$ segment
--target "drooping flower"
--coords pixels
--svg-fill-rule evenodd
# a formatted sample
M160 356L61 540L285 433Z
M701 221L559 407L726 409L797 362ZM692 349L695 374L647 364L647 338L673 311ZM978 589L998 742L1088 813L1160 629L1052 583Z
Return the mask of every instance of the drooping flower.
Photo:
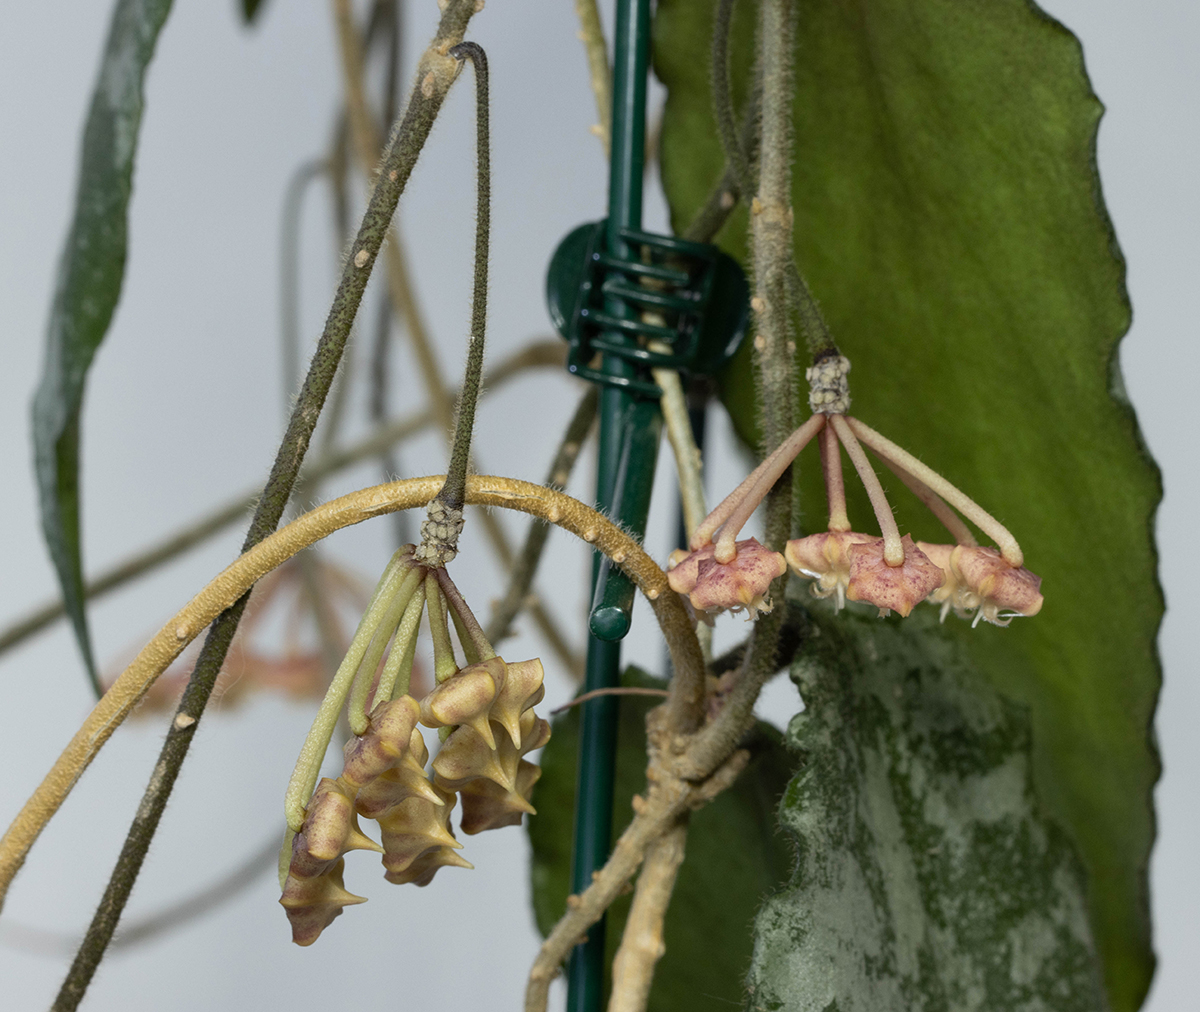
M813 595L822 599L836 594L836 607L838 611L845 606L846 592L849 583L851 562L850 547L875 539L868 535L854 532L828 531L789 541L785 548L785 559L796 574L815 581L811 588Z
M473 867L462 857L450 818L462 793L461 830L468 834L519 823L523 814L534 812L528 796L541 771L522 756L546 743L551 729L531 709L544 696L542 664L537 659L508 664L498 656L446 570L418 562L409 545L392 557L326 697L289 785L287 807L289 834L282 898L298 944L310 945L347 905L365 901L345 891L342 879L345 851L366 848L381 852L387 882L428 885L440 867ZM428 614L438 685L419 700L408 694L421 615ZM353 735L345 745L342 774L312 790L338 714L344 704ZM446 743L428 774L429 752L417 723L437 729ZM359 816L379 823L382 847L362 834L356 821ZM451 642L451 617L460 650Z
M884 539L854 532L824 532L788 542L785 553L788 562L797 574L813 580L812 593L818 597L837 596L837 608L843 607L846 600L867 602L879 608L881 616L893 609L906 617L916 605L942 584L945 578L940 568L926 557L907 534L901 540L905 559L900 566L888 566L884 553Z
M1036 615L1044 602L1040 592L1041 578L1024 567L1010 565L997 549L962 545L927 544L921 541L919 548L944 571L945 583L929 597L931 603L940 604L943 621L951 608L962 618L974 616L972 626L982 620L1000 626L1007 626L1013 617Z
M880 538L852 545L849 550L851 562L846 594L849 600L867 602L879 608L881 617L893 609L906 618L913 608L944 582L945 577L941 569L915 546L910 535L904 535L901 540L904 550L904 562L899 566L891 566L886 562L884 540Z
M723 563L716 560L716 545L710 544L691 552L674 552L668 574L668 582L672 589L686 596L694 612L708 623L719 612L748 610L752 616L770 611L772 606L767 594L771 583L786 572L788 566L783 556L766 548L754 538L736 542L736 555L731 561Z
M349 893L343 885L344 853L354 849L380 850L379 846L361 833L354 816L352 795L337 781L327 778L322 780L310 803L304 825L292 842L291 859L279 902L284 907L292 927L294 943L303 946L311 945L328 925L341 914L345 906L366 902L365 898Z

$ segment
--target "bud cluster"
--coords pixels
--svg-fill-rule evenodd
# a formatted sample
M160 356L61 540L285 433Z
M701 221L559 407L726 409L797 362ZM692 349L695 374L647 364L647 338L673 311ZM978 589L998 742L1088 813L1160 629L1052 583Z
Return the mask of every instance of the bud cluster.
M388 567L356 637L371 644L356 654L354 643L332 685L289 787L289 838L281 855L282 900L297 944L310 945L347 905L365 902L343 887L344 854L362 848L381 853L387 882L427 886L441 866L473 867L457 853L462 847L451 826L451 813L461 796L460 830L468 835L521 822L522 814L535 812L528 798L541 770L522 757L547 743L551 727L531 709L544 697L542 664L538 659L508 664L496 655L445 569L431 569L416 561L409 545ZM336 779L324 778L298 812L292 795L308 796L330 739L326 733L347 695L353 735L344 747L343 770ZM417 626L427 604L439 684L419 700L407 693ZM432 763L420 725L437 730L443 743ZM459 666L449 636L448 612L468 663ZM377 844L360 830L359 817L378 822L381 843ZM369 698L374 707L356 723L355 700ZM393 641L382 672L375 676L386 642L376 645L381 635ZM368 634L363 632L374 610L385 615ZM389 681L387 673L396 657L396 676Z

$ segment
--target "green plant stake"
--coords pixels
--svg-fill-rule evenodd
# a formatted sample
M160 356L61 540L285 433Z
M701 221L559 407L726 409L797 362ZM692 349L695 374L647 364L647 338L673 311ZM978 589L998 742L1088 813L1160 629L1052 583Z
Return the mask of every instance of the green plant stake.
M746 280L736 262L713 247L640 232L645 128L645 94L650 25L648 0L618 0L616 26L608 219L575 228L559 246L548 269L547 296L553 323L569 344L568 370L601 386L597 494L600 507L638 537L645 532L660 434L659 389L650 376L650 368L670 368L695 373L714 373L734 354L745 328L749 295ZM571 890L580 894L607 858L611 843L617 708L616 698L602 695L582 705ZM635 586L604 557L593 566L593 596L584 692L618 686L621 640L629 631ZM605 936L603 918L576 949L569 966L569 1012L599 1012L603 999Z

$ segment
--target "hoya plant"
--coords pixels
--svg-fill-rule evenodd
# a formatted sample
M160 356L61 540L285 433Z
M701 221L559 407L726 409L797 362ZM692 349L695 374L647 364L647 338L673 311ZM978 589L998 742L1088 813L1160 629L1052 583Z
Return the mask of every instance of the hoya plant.
M284 386L294 394L287 426L236 558L169 618L128 664L111 672L93 646L88 598L137 577L244 514L242 502L100 579L84 580L81 463L84 390L121 294L146 80L170 0L117 0L83 137L77 197L57 276L31 430L43 528L63 602L3 634L4 649L64 616L98 701L0 841L0 899L88 766L130 715L162 720L166 737L105 892L53 1006L76 1009L110 947L182 766L212 701L272 683L304 701L311 724L277 806L278 931L300 947L304 974L330 974L329 935L361 933L360 905L387 889L439 891L448 876L469 875L478 834L527 832L532 857L529 904L543 936L523 992L492 998L540 1012L563 975L569 1010L1061 1010L1135 1012L1152 979L1147 876L1158 762L1150 727L1160 679L1154 645L1162 611L1149 526L1160 488L1122 387L1115 350L1130 321L1122 266L1094 167L1099 112L1075 37L1027 1L876 0L856 6L818 0L618 0L609 40L593 0L575 3L609 181L595 215L542 255L556 337L499 360L487 353L492 246L491 109L504 103L472 27L506 14L474 0L443 0L434 36L413 68L400 72L400 0L331 4L343 88L329 156L299 168L285 198ZM443 379L446 346L427 329L402 230L406 189L448 94L474 87L473 290L460 388ZM547 365L572 374L573 411L524 410L510 425L562 433L541 478L484 472L471 450L480 398L516 374ZM297 210L306 187L323 181L336 196L340 280L305 373L295 323ZM372 588L358 586L324 539L355 524L398 525ZM724 412L742 444L738 476L723 489L705 481L705 416ZM424 940L431 949L456 945L456 923L491 924L499 946L514 913L480 904L441 910ZM650 503L677 494L653 484L660 442L679 489L677 544L643 542ZM389 348L402 330L424 397L420 415L396 420ZM662 647L658 671L620 665L637 595ZM404 442L426 427L445 434L442 474L406 475ZM319 483L363 459L378 459L389 480L326 499ZM674 234L643 231L644 168L656 163ZM765 684L791 681L793 718L782 731L754 715ZM581 567L541 566L552 529L582 545ZM490 600L461 589L486 552L504 579ZM563 491L587 443L595 442L596 480L580 495ZM367 403L371 431L356 445L338 435L348 404ZM591 604L584 621L555 618L557 599L584 586ZM538 630L542 656L514 654L506 643L519 620ZM281 656L256 640L272 607L285 613ZM233 857L243 835L216 813L205 831ZM548 670L575 689L555 717L546 710ZM666 88L661 117L647 116L647 74ZM167 931L214 905L206 898L154 928ZM426 956L411 948L395 958L416 974ZM372 277L379 325L361 317ZM369 345L366 368L346 363L354 344ZM351 188L363 182L368 196L356 221ZM521 543L500 515L520 516Z

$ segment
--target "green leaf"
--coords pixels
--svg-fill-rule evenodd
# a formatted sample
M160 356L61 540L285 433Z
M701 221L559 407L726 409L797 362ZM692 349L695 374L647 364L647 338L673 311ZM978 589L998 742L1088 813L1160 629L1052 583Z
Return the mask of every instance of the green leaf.
M1150 726L1161 677L1154 643L1162 611L1150 527L1161 486L1122 390L1115 349L1130 320L1123 265L1102 201L1093 159L1101 105L1090 89L1077 39L1026 0L872 0L860 4L799 0L796 65L794 209L797 259L852 367L853 413L933 466L991 511L1021 539L1028 566L1044 578L1043 613L1005 629L950 626L997 689L1032 707L1035 787L1040 801L1076 842L1088 875L1090 909L1113 1010L1128 1012L1140 1006L1152 974L1146 862L1154 834L1151 792L1160 770ZM710 106L708 55L712 3L660 0L656 23L656 67L668 90L661 145L663 177L677 230L686 225L723 169ZM748 359L742 355L724 377L724 399L743 435L753 442L754 406ZM928 541L947 537L912 496L884 474L901 527ZM735 99L743 100L751 67L754 5L742 3L733 37ZM812 531L825 525L825 504L814 453L802 458L804 521ZM745 211L725 226L721 245L746 262ZM875 529L866 501L849 480L855 529Z
M241 0L241 5L244 23L248 25L253 24L259 15L264 4L263 0Z
M120 292L127 248L127 212L132 186L132 172L143 105L143 80L160 31L172 4L169 0L118 0L84 131L80 176L74 214L60 261L48 328L43 373L33 402L33 441L43 529L62 589L65 605L94 687L100 692L87 626L82 567L79 475L81 410L87 372L110 323Z
M905 621L829 615L791 669L807 706L790 724L787 743L804 754L801 770L789 786L780 810L782 823L797 837L799 862L789 887L769 899L758 916L748 1006L752 1010L867 1012L888 1009L1018 1012L1101 1012L1107 1008L1086 909L1082 869L1065 833L1038 814L1031 783L1029 713L988 687L953 637L939 633L933 614Z
M686 851L664 927L666 953L658 965L648 1005L657 1012L720 1012L742 999L744 976L751 960L751 923L764 895L783 884L791 867L790 849L775 826L775 810L795 765L774 728L760 722L748 743L753 756L746 770L731 788L691 816ZM532 876L535 914L539 928L546 935L564 911L569 888L580 713L576 707L554 722L553 735L541 758L543 774L531 799L539 814L527 820L533 851ZM621 699L614 815L614 839L630 821L632 795L646 791L645 715L658 700L626 696ZM608 966L619 943L631 899L623 896L611 907L607 923ZM665 683L628 668L624 683L660 687Z

